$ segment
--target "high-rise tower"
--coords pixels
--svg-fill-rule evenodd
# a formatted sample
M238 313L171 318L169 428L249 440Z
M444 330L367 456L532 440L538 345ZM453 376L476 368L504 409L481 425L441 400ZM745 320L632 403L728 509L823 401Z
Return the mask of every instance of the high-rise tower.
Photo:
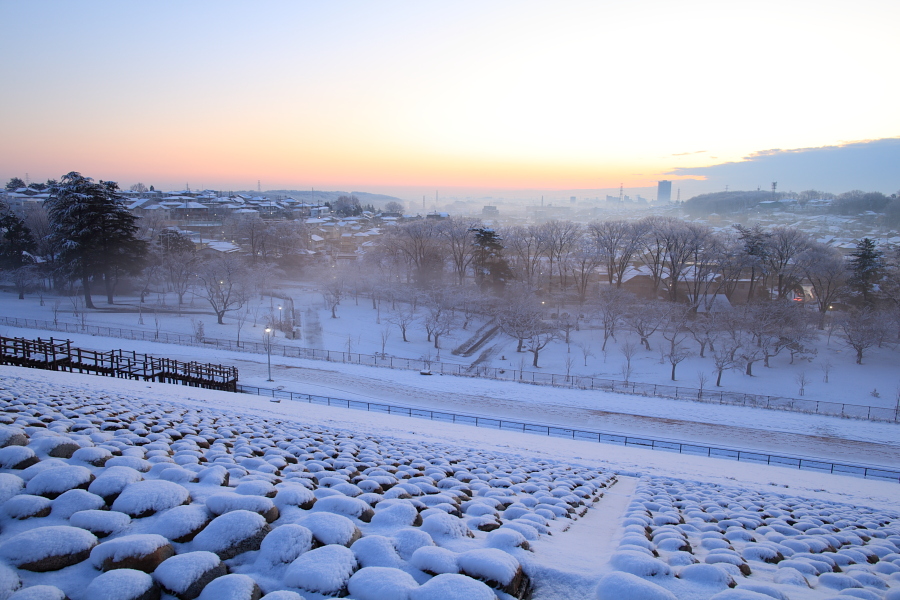
M657 202L662 203L667 203L671 202L671 189L672 185L671 181L667 180L658 181Z

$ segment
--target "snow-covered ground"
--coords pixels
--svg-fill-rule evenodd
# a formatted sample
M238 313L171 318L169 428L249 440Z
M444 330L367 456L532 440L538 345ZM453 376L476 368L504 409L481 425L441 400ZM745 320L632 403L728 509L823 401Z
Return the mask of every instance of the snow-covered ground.
M900 589L900 532L896 499L899 484L455 425L171 385L2 367L0 449L0 557L8 566L0 568L1 596L16 587L56 586L73 600L88 599L114 583L122 598L138 597L154 585L164 587L166 600L206 586L200 598L252 598L255 585L274 599L298 597L274 592L292 591L310 600L348 592L353 599L511 598L530 585L536 600L573 598L754 599L896 598Z
M706 378L705 389L797 398L801 397L797 377L802 373L807 380L803 399L895 409L900 401L900 375L895 344L867 350L863 365L855 365L855 353L842 342L839 335L823 332L812 346L815 354L792 363L787 351L774 358L769 369L760 362L753 366L753 377L736 370L724 373L721 388L715 388L713 359L698 357L699 347L689 339L686 346L694 353L676 368L677 382L670 381L671 365L661 363L659 351L666 342L657 334L650 339L652 351L637 347L630 381L697 388L700 372ZM422 323L413 323L408 332L409 342L403 342L399 329L389 322L390 304L383 301L380 311L373 309L370 298L347 295L337 309L338 318L333 320L318 291L285 283L283 293L294 298L300 340L287 340L277 334L276 344L368 354L381 353L384 333L384 352L391 356L416 359L425 358L468 366L477 361L479 366L531 371L531 353L515 353L516 342L499 333L470 357L454 356L451 351L472 337L484 321L476 317L466 330L458 329L441 339L440 353L427 341ZM109 308L99 296L95 301L101 312L86 312L85 324L155 331L158 318L160 331L190 335L194 324L202 321L206 337L235 340L238 334L237 312L227 313L224 325L218 325L207 304L197 297L185 305L181 317L175 311L176 299L172 296L149 296L141 314L135 297L118 297L116 306ZM540 353L538 372L581 375L621 381L624 359L620 348L625 341L638 342L636 337L620 327L617 339L610 339L605 353L601 351L603 343L602 329L588 321L571 333L570 345L556 340ZM13 293L0 293L0 310L4 315L53 321L54 305L59 302L57 318L60 322L82 323L82 316L74 316L71 300L46 295L43 307L34 295L19 301ZM289 307L283 300L267 297L254 299L249 307L251 313L241 330L241 340L261 342L263 325L272 314L277 320ZM827 384L822 368L830 364ZM160 305L160 312L151 313L153 305ZM563 311L576 312L577 307L564 307Z

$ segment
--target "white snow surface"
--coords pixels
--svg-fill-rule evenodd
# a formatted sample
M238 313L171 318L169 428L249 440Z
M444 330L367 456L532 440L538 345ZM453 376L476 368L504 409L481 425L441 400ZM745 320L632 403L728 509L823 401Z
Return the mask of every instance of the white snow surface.
M153 578L149 575L141 571L130 569L115 569L98 576L87 587L84 594L94 600L120 600L124 598L136 598L140 596L154 585Z
M300 509L297 502L287 502L260 551L240 555L227 563L266 591L289 588L310 590L308 600L321 597L307 585L338 591L366 569L379 568L411 576L416 585L408 590L411 600L508 597L467 576L451 573L431 577L417 568L416 551L439 550L449 560L492 553L493 560L476 561L481 570L520 564L533 583L535 600L554 600L575 597L669 598L707 600L720 593L728 576L740 585L721 598L775 591L793 600L826 600L839 592L825 584L849 577L860 587L854 589L888 599L900 586L900 531L897 527L897 484L805 471L476 428L300 403L270 403L267 399L160 384L0 367L0 419L26 436L57 435L81 439L153 465L177 464L195 474L222 466L231 474L231 485L264 491L281 479L276 489L306 490L326 498L366 488L356 499L376 509L371 524L330 512ZM125 490L144 483L178 485L184 499L152 516L130 520L113 504L110 514L122 514L124 526L107 539L129 546L127 536L179 533L189 525L201 527L210 516L205 502L219 495L237 495L221 482L168 482L154 466ZM64 589L72 600L88 600L85 590L99 575L87 562L49 573L19 572L26 588L44 584ZM0 468L0 491L6 484L9 499L27 493L22 484L50 470L78 464L100 480L112 466L96 466L73 459L44 458L26 471ZM337 544L302 552L286 566L292 551L274 533L295 524L313 529L317 521L322 531L349 539L363 535L350 549ZM0 555L24 533L40 539L42 529L62 526L94 536L59 515L17 520L0 504ZM196 541L220 542L234 535L235 527L213 524L232 515L264 527L264 519L256 513L236 511L215 519L192 543L174 544L178 553L163 565L200 546ZM554 559L553 548L567 548L570 557L598 557L599 562ZM477 529L476 518L503 523L493 534ZM422 509L423 526L412 526L408 507ZM530 531L533 553L521 549L522 531ZM642 578L620 570L648 564ZM28 421L37 416L53 417L43 428ZM634 489L615 482L615 474L638 484ZM780 564L765 562L774 552L786 557ZM368 479L391 489L359 485ZM623 503L607 502L624 489ZM398 566L365 565L385 559Z
M176 555L166 560L155 569L153 576L159 583L169 590L180 593L186 591L200 576L218 566L221 562L218 556L212 552L202 551L195 551Z
M77 553L92 549L97 544L97 538L89 532L79 528L66 526L45 526L26 530L4 540L0 546L0 556L14 565L20 565L35 562L53 556Z
M420 586L411 575L397 568L369 566L360 569L353 574L348 583L349 594L358 600L408 600L410 592Z
M119 562L127 558L144 556L152 553L170 543L165 537L154 534L133 534L106 541L101 543L91 551L90 559L96 569L100 569L105 561L110 560L114 562Z

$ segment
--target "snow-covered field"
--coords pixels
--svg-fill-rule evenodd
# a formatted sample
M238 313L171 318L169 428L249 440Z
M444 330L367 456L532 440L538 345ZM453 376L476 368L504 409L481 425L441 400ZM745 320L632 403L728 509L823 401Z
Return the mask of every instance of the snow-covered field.
M17 598L55 597L37 586L55 586L72 599L152 597L155 587L163 590L162 597L253 598L267 592L271 599L321 598L345 593L354 599L511 598L531 588L534 599L590 598L739 599L898 598L900 590L900 531L896 498L899 484L468 427L177 386L2 367L3 426L0 430L0 516L1 598L22 584Z
M800 398L797 376L806 376L803 399L895 409L900 401L900 376L897 369L898 354L894 345L868 349L863 365L855 365L854 352L842 342L839 335L823 332L814 345L815 354L792 363L787 351L773 358L769 369L756 363L753 377L738 371L725 372L721 388L715 388L714 366L710 358L699 358L697 345L689 340L687 346L694 354L677 366L675 383L670 379L671 365L661 363L659 351L667 343L658 333L650 337L651 351L638 347L629 381L697 388L701 372L706 379L704 386L707 390L740 392L763 395ZM369 298L347 296L338 308L336 320L324 306L321 294L308 288L285 284L283 293L293 296L301 340L287 340L277 333L276 344L368 354L384 353L390 356L419 359L424 358L468 366L477 361L479 366L531 371L530 353L516 353L516 341L499 333L470 357L455 356L450 351L470 339L484 322L484 318L475 318L464 331L460 327L442 339L440 353L427 339L421 323L410 325L407 342L403 342L399 329L389 322L390 305L384 301L380 310L373 309ZM152 331L164 332L191 335L193 326L202 321L206 338L236 340L238 311L227 313L224 325L218 325L207 304L199 297L186 304L181 317L175 312L176 300L171 296L148 296L142 313L138 313L138 298L120 297L111 312L99 297L95 302L103 311L85 313L84 324ZM621 327L617 339L610 339L605 353L601 351L603 336L599 325L587 321L571 332L570 345L556 340L540 353L538 371L563 375L567 373L621 381L624 358L620 348L627 342L636 343L638 338ZM82 315L74 316L71 299L46 296L42 307L37 296L19 300L13 293L0 293L0 310L4 315L54 321L54 306L58 301L57 320L81 325ZM283 318L287 306L281 299L267 297L254 299L248 307L251 313L241 328L240 337L244 341L262 342L262 329L268 318ZM827 364L829 371L826 384L823 368ZM151 313L153 305L160 305L160 312ZM574 314L576 307L564 308Z

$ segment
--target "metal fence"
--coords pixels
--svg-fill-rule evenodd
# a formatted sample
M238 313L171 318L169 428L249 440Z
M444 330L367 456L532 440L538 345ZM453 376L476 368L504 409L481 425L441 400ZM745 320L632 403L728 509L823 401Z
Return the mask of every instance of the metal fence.
M296 392L280 389L264 388L239 384L238 392L269 397L276 401L289 400L396 415L503 430L585 441L646 448L664 451L800 469L900 482L900 471L882 467L836 463L821 459L775 455L753 450L707 446L688 442L631 436L599 431L572 429L556 426L457 413L373 402L342 399Z
M271 353L280 356L419 371L429 373L482 378L631 394L646 396L835 416L900 423L900 407L890 408L783 397L658 384L631 382L577 375L570 375L496 367L472 366L426 359L402 358L388 355L352 353L279 344L272 344ZM205 338L201 341L191 335L82 324L11 317L0 317L0 323L10 326L40 329L192 346L213 347L226 350L266 354L267 350L264 343Z

